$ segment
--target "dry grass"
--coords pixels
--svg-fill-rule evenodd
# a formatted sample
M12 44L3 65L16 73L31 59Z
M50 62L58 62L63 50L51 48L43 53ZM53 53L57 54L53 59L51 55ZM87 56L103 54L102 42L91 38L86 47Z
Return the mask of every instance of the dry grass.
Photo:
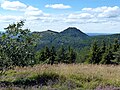
M39 75L41 75L45 73L49 74L53 73L62 77L65 83L63 84L66 84L66 89L68 86L68 82L70 86L72 81L72 85L74 82L73 88L75 88L74 86L84 89L94 89L99 86L104 86L108 85L111 86L120 87L120 66L108 65L93 65L77 64L72 64L68 65L64 64L59 64L57 65L37 65L33 67L25 67L23 68L17 67L13 70L10 70L5 73L7 74L0 77L0 81L3 81L14 82L14 81L26 78L34 78L34 76ZM58 83L53 86L59 88L61 84L57 85ZM63 88L63 85L62 86Z

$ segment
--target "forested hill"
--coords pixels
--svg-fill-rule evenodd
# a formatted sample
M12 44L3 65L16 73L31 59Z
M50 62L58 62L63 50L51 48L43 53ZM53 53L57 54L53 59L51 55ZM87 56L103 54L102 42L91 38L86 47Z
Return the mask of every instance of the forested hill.
M36 33L39 34L41 37L46 38L44 37L55 36L69 36L72 37L70 36L75 37L85 38L89 36L78 29L74 27L70 27L66 29L61 32L57 32L50 30L45 31L41 32L34 32L32 33Z
M52 46L58 47L63 46L70 46L76 49L80 49L79 50L86 46L89 47L94 40L100 41L99 42L99 43L103 40L107 40L105 41L111 43L115 38L119 38L120 40L120 34L105 35L93 36L89 36L80 30L74 27L70 27L66 29L61 32L57 32L50 30L45 31L41 32L32 32L40 35L40 41L37 49L39 49L45 46L49 46L47 47Z
M45 46L49 46L47 47L52 46L58 47L63 46L70 46L79 48L85 46L84 40L88 40L89 38L89 36L78 29L74 27L70 27L66 29L61 32L57 32L50 30L45 31L41 32L32 32L38 34L39 34L41 38L40 37L40 42L38 43L40 43L38 47L38 49L44 47Z
M74 27L70 27L64 30L65 31L60 32L61 35L73 37L77 37L82 38L80 39L86 38L89 36L78 29Z

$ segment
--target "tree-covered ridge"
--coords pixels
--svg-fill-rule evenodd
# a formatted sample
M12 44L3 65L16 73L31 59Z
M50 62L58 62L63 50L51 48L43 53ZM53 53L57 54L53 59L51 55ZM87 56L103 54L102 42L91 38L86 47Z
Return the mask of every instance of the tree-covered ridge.
M64 47L69 46L70 46L74 48L74 47L78 48L82 48L82 47L87 45L85 40L85 43L84 40L90 39L88 38L89 36L82 32L78 29L76 28L71 27L69 28L68 28L61 32L55 32L50 30L42 32L34 32L32 33L37 33L41 36L40 43L38 47L38 49L45 47L43 46L48 46L49 47L53 45L54 46L58 48L62 47L60 46L66 46Z
M106 40L104 41L110 43L114 41L115 37L116 38L120 39L120 34L105 35L93 36L88 36L88 35L84 33L80 30L74 27L70 27L66 29L61 32L55 32L50 30L42 32L34 32L32 33L37 33L41 36L40 43L38 47L38 49L40 49L44 47L44 46L48 46L49 47L53 45L54 46L58 48L62 47L60 46L66 46L64 47L69 46L70 46L77 50L80 50L85 47L90 47L90 46L94 40L98 40L99 43L102 43L102 40Z

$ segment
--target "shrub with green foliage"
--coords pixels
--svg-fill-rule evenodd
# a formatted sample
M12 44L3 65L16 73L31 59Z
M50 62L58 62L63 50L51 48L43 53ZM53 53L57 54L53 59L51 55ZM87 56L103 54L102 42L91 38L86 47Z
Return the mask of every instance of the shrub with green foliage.
M21 28L23 27L25 22L23 21L21 21L16 23L10 24L6 29L5 27L6 32L1 35L0 40L0 68L3 69L4 69L5 66L6 68L10 66L26 66L35 64L34 57L34 51L35 53L34 49L36 45L37 37L37 36L31 33L29 29L25 29Z

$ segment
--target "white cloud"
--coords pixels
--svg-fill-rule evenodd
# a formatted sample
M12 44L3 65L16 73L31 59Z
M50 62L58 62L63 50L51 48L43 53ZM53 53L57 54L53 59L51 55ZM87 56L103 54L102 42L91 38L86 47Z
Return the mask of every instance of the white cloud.
M43 12L42 10L39 10L39 9L32 6L29 6L26 9L24 13L25 18L28 20L42 20L42 19L46 19L47 17L50 17L50 15ZM46 18L45 17L46 17Z
M94 13L95 14L99 17L104 18L109 18L118 17L120 14L120 7L116 6L112 7L102 6L104 7L91 8L83 8L82 11L90 13Z
M19 1L13 1L5 0L0 1L2 2L1 7L6 10L21 11L23 12L20 14L24 14L21 16L28 21L35 21L33 20L37 21L36 20L40 22L50 22L59 21L59 20L55 18L57 17L52 16L49 14L45 13L41 10L38 8L32 6L28 6L25 4ZM2 23L4 20L6 23L7 19L9 22L10 20L13 21L19 19L19 18L20 17L11 15L5 16L7 15L3 15L1 16L2 20L1 18ZM66 9L64 8L70 8L68 5L58 4L55 5L56 8L59 8L64 9L62 8Z
M86 11L93 12L103 12L103 11L108 9L108 7L104 6L103 7L91 8L83 8L82 11Z
M13 21L11 22L18 21L24 19L22 16L18 16L8 15L0 15L0 22L9 22Z
M39 9L32 6L28 6L27 9L29 11L38 11Z
M89 13L81 13L79 14L71 14L67 17L69 18L74 19L89 19L94 17L95 16Z
M120 21L119 17L120 19L120 7L116 6L112 7L102 6L104 7L90 8L84 8L79 12L81 13L73 13L69 15L68 16L66 20L66 21L70 23L71 22L72 22L76 23L74 22L79 23L86 23L84 24L89 23L104 23L111 22L115 21L113 22L117 21L116 22Z
M33 10L29 11L31 10L26 10L25 13L26 16L39 16L43 15L43 12L40 10Z
M44 6L47 8L51 8L58 9L66 9L71 8L71 6L62 4L53 4L49 5L49 4Z
M11 1L13 2L9 1L4 1L1 5L2 8L6 10L17 10L15 11L19 10L17 11L24 11L22 10L26 9L27 5L25 5L25 4L18 1Z
M99 16L97 17L103 17L107 18L118 17L120 14L120 8L117 6L113 7L109 7L101 13L97 15Z
M38 8L32 6L28 6L25 4L18 1L11 1L13 2L6 0L4 0L2 4L1 5L2 8L6 10L21 11L22 11L22 15L23 13L22 17L24 17L27 21L32 20L47 20L48 17L50 17L50 15L45 13L41 10ZM12 21L16 20L15 21L18 19L19 21L19 17L17 16L10 15L6 16L7 15L1 15L1 19L0 17L1 21L5 20L6 23L7 19L9 21L10 20L14 20Z

